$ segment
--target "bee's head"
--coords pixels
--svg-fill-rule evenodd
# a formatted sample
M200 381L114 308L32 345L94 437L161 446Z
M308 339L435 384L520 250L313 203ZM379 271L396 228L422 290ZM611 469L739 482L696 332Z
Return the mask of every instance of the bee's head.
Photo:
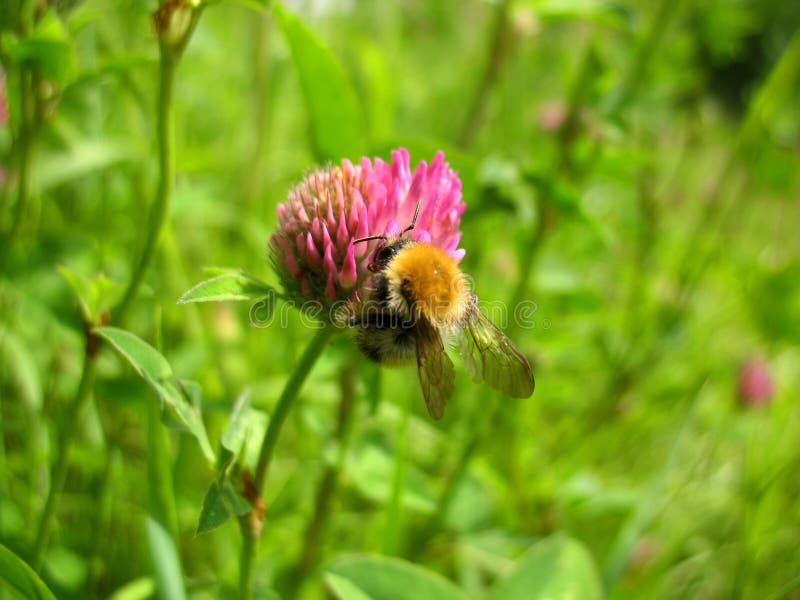
M414 229L419 214L422 198L420 198L416 204L414 214L410 225L403 230L398 237L388 237L385 235L374 235L358 239L354 241L355 244L375 240L383 240L375 249L373 253L373 259L368 266L368 269L373 272L378 272L384 269L399 251L403 247L414 242L404 236L406 233Z
M368 269L373 272L379 272L385 269L402 248L414 242L410 239L401 236L385 239L374 251L372 260L368 266Z

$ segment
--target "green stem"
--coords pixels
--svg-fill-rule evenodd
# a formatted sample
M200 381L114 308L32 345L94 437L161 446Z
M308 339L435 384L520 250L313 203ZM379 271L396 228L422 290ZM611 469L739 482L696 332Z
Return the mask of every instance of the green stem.
M169 204L175 180L175 117L174 94L175 73L178 64L198 22L202 9L202 5L192 11L190 24L183 33L181 39L175 42L160 40L159 92L157 110L157 130L159 173L158 185L155 199L151 207L146 238L141 255L121 300L111 311L114 322L121 323L137 293L153 259L168 216Z
M340 380L341 397L335 438L338 445L338 456L336 462L326 467L316 494L312 517L305 531L303 546L298 562L290 571L287 580L287 591L284 598L295 598L305 580L318 561L322 544L330 517L334 501L338 493L341 472L344 466L351 433L357 397L356 373L357 369L357 360L353 359L344 367Z
M625 107L643 81L652 59L659 47L663 36L669 27L670 20L679 14L681 7L681 0L660 0L655 13L643 38L636 51L633 62L619 88L610 96L604 111L607 115L613 115Z
M21 111L21 120L16 150L18 154L17 175L17 189L16 200L11 225L5 245L6 251L10 248L20 231L30 197L30 179L34 148L34 140L36 131L34 101L35 90L31 87L32 75L29 69L24 65L20 67L19 76Z
M177 62L176 57L162 46L159 93L157 117L157 130L159 165L159 179L156 197L150 211L148 229L142 253L121 301L111 312L115 322L121 322L122 318L129 308L136 295L153 258L168 213L169 199L172 193L175 171L174 138L175 131L173 94L174 90L174 75Z
M575 177L575 166L572 160L572 148L577 137L580 132L580 117L583 104L586 100L589 93L597 70L594 43L594 35L587 42L581 58L573 81L568 94L568 102L564 121L558 133L557 154L557 162L558 170L563 172L570 177Z
M271 11L265 10L260 18L256 23L256 43L253 73L253 132L254 136L247 163L247 168L244 179L243 196L250 205L258 196L261 188L264 171L260 166L267 139L266 132L266 126L269 114L268 99L271 81L271 40L272 22Z
M160 66L157 133L159 157L159 179L156 197L151 209L145 246L140 260L121 301L112 312L113 322L120 323L136 294L150 264L165 222L175 174L174 137L174 114L173 95L175 68L193 31L200 13L199 8L192 13L193 22L177 45L160 44L161 57ZM86 323L86 341L87 345L81 377L77 392L66 409L57 443L57 455L44 509L40 517L32 553L32 563L36 571L40 569L51 527L57 499L63 489L67 470L69 450L76 431L77 418L93 387L96 357L101 346L101 340L91 333L92 323Z
M408 400L405 399L401 408L401 420L396 433L396 445L394 453L395 460L392 484L387 515L386 533L384 539L384 553L389 555L397 553L401 548L403 524L403 499L406 479L407 457L407 438L408 424L411 408Z
M459 144L464 148L470 148L475 140L485 113L490 94L498 79L502 65L509 51L511 39L511 33L508 25L511 0L502 0L497 7L491 37L488 61L472 102L470 108L459 137Z
M31 565L37 572L41 569L44 553L51 530L57 498L63 489L67 471L70 446L76 430L75 425L85 403L91 394L95 368L94 356L87 351L84 357L83 369L77 392L62 418L65 425L60 431L57 444L56 462L53 467L49 489L44 508L39 519L31 560Z
M305 380L330 339L336 331L333 327L323 326L317 332L302 356L294 372L287 383L273 413L270 417L269 424L263 440L258 460L254 479L256 488L261 493L274 452L275 446L283 424Z
M262 442L254 479L254 487L257 494L262 495L264 485L274 453L275 446L283 425L303 384L326 346L336 331L332 326L322 326L316 333L304 352L283 391L273 412L270 416L269 423ZM241 522L243 541L240 557L240 597L244 599L252 598L252 571L260 525L244 518Z
M256 537L249 525L249 521L245 519L240 520L243 539L240 554L239 595L240 600L249 600L253 597L252 592L252 574L254 562L256 546Z

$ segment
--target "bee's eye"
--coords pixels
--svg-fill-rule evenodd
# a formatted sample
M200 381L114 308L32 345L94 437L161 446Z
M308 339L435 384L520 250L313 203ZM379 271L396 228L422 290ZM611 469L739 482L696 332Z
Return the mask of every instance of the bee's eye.
M377 256L377 262L382 263L387 263L396 253L396 248L393 246L386 246L380 250Z

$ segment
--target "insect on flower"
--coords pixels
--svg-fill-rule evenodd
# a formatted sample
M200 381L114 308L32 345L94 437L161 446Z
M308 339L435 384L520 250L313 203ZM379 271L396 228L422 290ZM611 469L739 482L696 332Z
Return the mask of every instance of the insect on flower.
M375 273L370 293L357 312L349 317L349 325L355 329L357 346L369 358L385 365L403 365L416 360L420 382L429 414L436 419L442 418L446 404L454 389L454 366L444 349L453 337L457 340L462 362L473 380L486 383L512 397L527 398L534 392L534 379L528 359L505 334L491 322L478 306L477 297L470 291L466 277L450 255L435 245L410 239L406 234L415 228L422 201L420 197L409 226L395 236L375 235L355 240L354 245L379 240L368 268Z
M309 304L326 310L314 312L319 319L345 325L354 331L357 345L367 357L382 364L395 365L417 362L420 381L430 415L440 419L454 386L454 368L444 348L457 339L463 363L474 380L483 381L513 397L529 397L534 387L530 364L517 347L481 312L458 265L465 252L460 247L460 218L466 207L461 198L461 182L439 151L429 165L424 160L412 171L407 149L393 150L391 163L363 158L357 165L346 160L312 172L292 189L286 201L277 206L279 226L270 241L273 263L288 297L304 306ZM367 242L379 240L370 253Z

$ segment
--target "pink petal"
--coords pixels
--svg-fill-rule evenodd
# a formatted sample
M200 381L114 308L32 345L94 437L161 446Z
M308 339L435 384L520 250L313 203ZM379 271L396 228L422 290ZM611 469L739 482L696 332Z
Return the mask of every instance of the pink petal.
M341 287L348 289L355 286L357 279L357 270L355 258L355 251L354 246L351 242L348 247L343 266L339 274L339 283Z
M323 267L325 272L329 274L335 273L337 269L332 255L332 245L326 245L325 252L323 260Z
M322 259L318 250L310 233L306 233L306 258L312 265L316 267L320 266Z
M328 275L326 287L325 292L326 299L332 302L336 299L336 289L334 283L334 273L330 272Z
M339 217L337 230L336 231L336 240L337 248L341 249L345 248L350 238L349 234L347 230L344 210L342 210Z
M331 248L333 244L329 234L327 226L323 222L322 227L322 251L326 252Z
M417 230L413 230L416 232L415 240L421 243L430 244L432 243L432 239L431 235L428 231L424 229Z
M312 222L310 229L310 232L314 239L317 243L321 242L323 237L322 232L322 227L319 218L316 216Z
M401 228L398 223L394 219L390 219L387 223L382 234L383 235L389 237L393 236L397 236L401 233Z
M336 221L334 216L332 203L328 201L327 210L327 216L326 221L327 227L329 231L336 231Z
M296 279L299 279L303 272L301 268L298 263L294 254L285 254L284 258L284 262L287 269L291 276Z

